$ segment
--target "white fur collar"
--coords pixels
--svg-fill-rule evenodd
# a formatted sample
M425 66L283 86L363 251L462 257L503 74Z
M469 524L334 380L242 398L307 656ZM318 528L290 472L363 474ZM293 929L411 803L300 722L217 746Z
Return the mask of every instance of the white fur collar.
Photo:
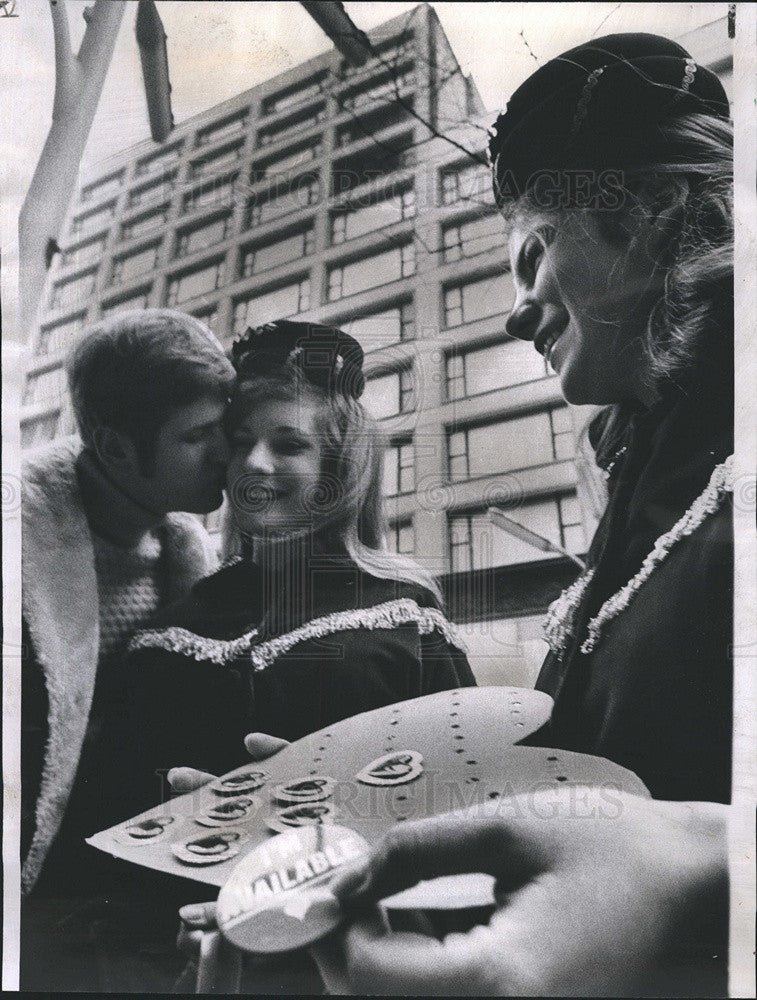
M22 470L22 606L36 658L44 674L48 693L48 738L36 814L36 829L22 872L22 890L31 890L62 820L75 777L92 702L98 659L99 637L98 598L93 547L77 479L76 459L82 446L76 437L55 442L26 456ZM207 534L196 519L186 514L170 514L166 520L170 600L185 594L197 580L211 571L215 562Z

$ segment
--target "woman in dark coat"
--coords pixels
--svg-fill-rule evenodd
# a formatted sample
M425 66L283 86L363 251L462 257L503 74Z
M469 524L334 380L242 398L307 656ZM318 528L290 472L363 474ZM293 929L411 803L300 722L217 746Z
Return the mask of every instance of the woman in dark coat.
M510 335L531 341L559 376L567 402L603 406L589 433L608 483L609 503L589 552L587 570L551 607L545 629L551 649L536 685L556 699L552 719L529 743L605 756L636 771L659 801L620 796L620 812L607 813L600 790L566 788L501 802L496 816L443 817L400 827L331 887L342 901L361 906L347 932L318 948L319 965L334 993L703 996L726 995L727 922L726 803L730 799L732 694L733 292L732 134L723 85L675 42L652 35L613 35L590 41L545 64L516 91L496 125L490 146L496 198L511 225L510 252L516 299L507 327ZM385 931L366 906L421 879L460 871L489 872L497 879L496 900L489 921L443 939Z
M136 634L130 650L131 705L142 714L144 738L129 766L132 775L163 772L178 762L219 773L244 763L243 735L258 729L292 741L354 714L413 697L475 683L461 643L442 610L437 584L418 564L385 548L381 488L381 447L375 423L358 401L364 385L361 348L354 339L334 328L284 321L250 331L234 346L233 359L240 378L229 411L227 428L233 450L228 475L231 527L240 535L242 552L165 613L154 629Z

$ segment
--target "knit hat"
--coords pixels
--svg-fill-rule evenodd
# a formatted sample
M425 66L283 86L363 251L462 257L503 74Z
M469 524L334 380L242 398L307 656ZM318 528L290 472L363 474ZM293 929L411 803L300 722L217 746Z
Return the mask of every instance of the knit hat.
M248 377L265 374L287 363L296 365L310 382L330 392L338 392L355 399L359 398L365 388L365 379L362 370L364 352L357 340L337 328L311 323L282 320L247 330L232 346L232 362L241 381Z
M498 117L490 143L495 195L500 206L530 189L546 171L586 171L619 170L642 167L686 152L655 127L663 121L696 111L728 119L730 105L718 76L696 63L683 47L665 38L645 33L611 34L573 48L542 66L515 91L504 114Z

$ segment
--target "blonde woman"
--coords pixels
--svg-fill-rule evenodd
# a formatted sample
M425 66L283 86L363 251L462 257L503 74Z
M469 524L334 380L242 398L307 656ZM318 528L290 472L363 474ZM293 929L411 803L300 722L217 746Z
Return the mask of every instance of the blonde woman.
M351 715L400 700L475 683L461 644L442 609L437 584L417 563L386 549L381 490L382 450L377 426L358 400L364 386L362 350L356 340L334 328L282 320L248 332L232 348L238 379L226 420L231 452L227 479L231 518L241 540L241 552L162 617L158 627L138 634L132 643L129 676L149 733L134 771L145 773L180 762L219 773L241 763L243 735L256 729L291 741Z

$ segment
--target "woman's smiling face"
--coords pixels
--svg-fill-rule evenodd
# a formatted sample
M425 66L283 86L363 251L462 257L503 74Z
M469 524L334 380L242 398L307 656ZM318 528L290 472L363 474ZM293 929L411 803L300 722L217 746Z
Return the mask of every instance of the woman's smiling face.
M585 213L567 213L559 218L535 212L516 216L511 232L510 245L511 265L516 297L506 330L514 337L533 341L535 349L545 356L560 378L563 394L568 402L578 404L610 404L634 399L645 401L647 361L641 344L652 307L661 294L663 284L647 239L630 241L624 233L612 240L602 232L596 216Z
M319 407L316 401L303 398L296 401L271 399L257 403L230 432L232 450L227 473L228 490L236 523L243 532L254 535L285 535L311 529L313 525L313 497L317 492L321 477L322 459L322 437L319 426Z

